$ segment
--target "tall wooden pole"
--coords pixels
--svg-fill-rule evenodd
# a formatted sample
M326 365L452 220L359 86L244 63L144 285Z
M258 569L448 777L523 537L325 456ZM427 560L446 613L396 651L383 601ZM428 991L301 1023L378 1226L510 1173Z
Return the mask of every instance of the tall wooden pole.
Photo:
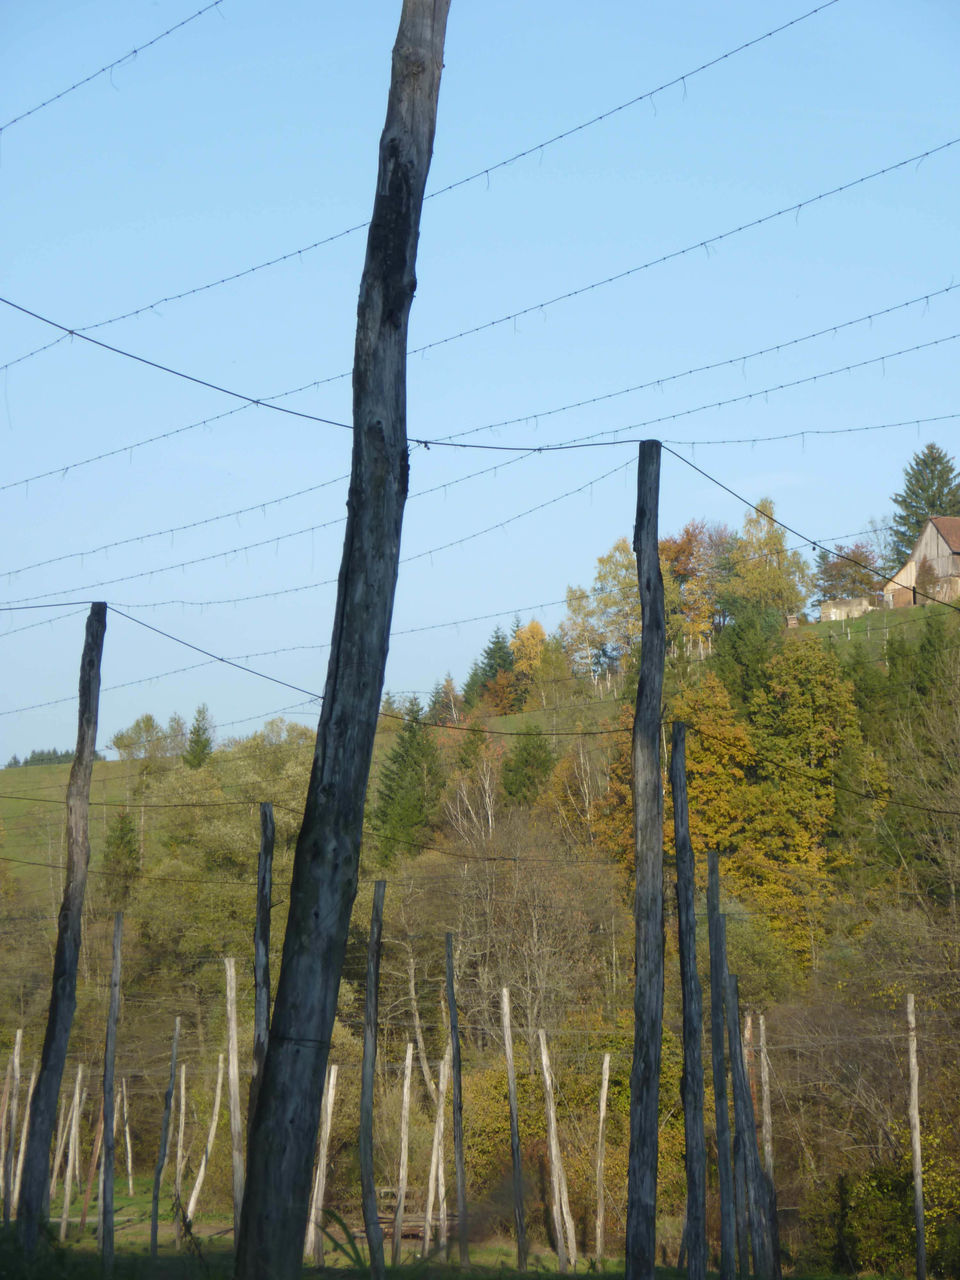
M368 944L361 1079L359 1147L363 1217L368 1245L371 1273L375 1280L383 1280L385 1269L382 1230L379 1221L378 1204L374 1171L373 1136L374 1087L377 1045L378 999L384 897L387 882L379 880L375 885Z
M730 1132L724 1041L724 977L726 969L724 929L719 909L719 868L717 851L708 851L708 931L710 960L712 1077L714 1094L721 1237L721 1280L734 1280L736 1265L735 1191Z
M243 1123L240 1100L236 984L236 965L234 957L224 958L226 981L226 1006L228 1041L227 1066L229 1111L231 1136L234 1239L237 1240L245 1181Z
M258 884L254 941L254 974L255 998L253 1065L249 1096L248 1121L254 1114L267 1047L269 1028L270 973L269 968L271 890L272 886L272 868L275 838L275 823L272 804L265 802L260 804L261 837L258 860Z
M113 1273L114 1261L114 1221L113 1217L114 1199L115 1151L114 1129L115 1067L116 1042L120 995L123 912L116 912L114 922L110 995L104 1054L103 1083L103 1097L104 1113L108 1117L103 1146L102 1179L103 1188L100 1211L102 1264L104 1276L109 1280Z
M458 1220L458 1243L460 1265L469 1266L467 1206L463 1139L461 1054L457 1004L455 995L452 933L446 932L446 993L450 1024L450 1038L452 1049L453 1109L453 1129Z
M553 1217L557 1243L558 1267L559 1272L566 1272L568 1263L576 1267L576 1242L573 1222L569 1206L557 1127L555 1102L552 1073L545 1033L541 1028L538 1033L543 1077L553 1206Z
M322 1107L321 1129L317 1161L317 1166L305 1246L305 1258L312 1258L316 1265L322 1267L324 1262L323 1217L329 1146L338 1072L338 1064L329 1064Z
M39 1072L32 1103L17 1226L24 1251L31 1257L36 1248L49 1178L50 1146L72 1022L76 1005L76 980L82 928L82 912L90 853L88 822L90 785L95 754L102 652L106 625L106 603L93 603L87 620L80 675L77 745L67 788L67 873L63 899L59 914L50 1003Z
M159 1198L162 1175L167 1156L170 1123L176 1080L177 1053L180 1028L180 1017L176 1016L172 1041L170 1077L164 1100L164 1107L157 1163L155 1168L151 1209L151 1225L150 1248L152 1259L156 1260L158 1255Z
M604 1252L605 1212L605 1184L604 1180L606 1115L610 1066L610 1055L607 1051L603 1057L600 1093L596 1172L597 1203L595 1233L595 1256L598 1267L602 1264Z
M920 1118L919 1111L919 1082L915 1006L914 993L908 993L906 1006L908 1037L909 1076L910 1080L909 1113L914 1194L914 1209L916 1233L916 1280L926 1280L926 1256Z
M690 838L685 758L685 724L673 722L670 779L673 800L677 873L678 926L683 1016L683 1066L681 1092L684 1114L685 1148L684 1154L687 1184L685 1241L687 1252L687 1269L690 1280L706 1280L707 1258L706 1225L706 1148L704 1128L704 1084L701 1037L702 1027L702 993L697 969L696 942L694 856Z
M504 1048L508 1081L508 1098L510 1114L511 1149L512 1160L514 1213L517 1247L517 1269L526 1270L527 1256L527 1247L519 1127L517 1093L512 1034L510 997L509 987L503 987L501 993L501 1015L504 1039Z
M422 1244L420 1257L427 1257L432 1247L432 1217L435 1197L437 1202L439 1234L442 1248L446 1243L446 1221L444 1159L444 1135L445 1105L452 1055L452 1048L449 1041L439 1068L437 1095L437 1105L434 1129Z
M759 1041L762 1115L761 1126L764 1157L764 1169L771 1183L774 1177L773 1141L769 1059L767 1054L765 1014L759 1013Z
M204 1181L218 1126L224 1068L224 1056L221 1052L218 1057L218 1070L211 1116L207 1137L193 1189L190 1196L186 1211L187 1221L192 1223Z
M350 919L356 891L365 796L382 689L398 567L402 518L408 483L406 420L406 350L422 201L432 151L449 0L404 0L396 43L377 183L359 299L353 377L353 454L347 519L324 698L303 821L295 854L288 919L270 1037L257 1106L250 1129L248 1177L235 1270L236 1280L294 1280L300 1273L321 1098Z
M660 767L660 726L665 646L664 600L658 548L658 521L660 442L644 440L639 447L636 521L634 538L642 619L641 657L632 742L632 760L636 878L634 903L635 927L634 1045L630 1084L630 1130L626 1240L626 1280L653 1280L656 1260L656 1197L663 992L662 785Z

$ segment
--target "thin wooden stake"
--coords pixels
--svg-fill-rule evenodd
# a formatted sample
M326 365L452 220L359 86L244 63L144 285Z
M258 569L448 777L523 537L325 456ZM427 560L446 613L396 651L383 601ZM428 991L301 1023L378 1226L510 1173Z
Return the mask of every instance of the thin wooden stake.
M603 1057L599 1113L596 1171L597 1205L596 1216L595 1257L598 1267L602 1264L604 1252L605 1212L605 1198L604 1175L606 1114L610 1067L610 1055L608 1051Z
M683 1070L681 1084L685 1140L684 1157L687 1185L685 1240L689 1280L706 1280L707 1260L706 1222L706 1147L704 1127L704 1087L702 1049L702 995L697 966L696 941L694 854L690 838L685 755L685 725L675 721L672 728L670 777L674 811L675 845L677 866L678 941L682 994L683 1048Z
M759 1041L761 1084L762 1124L762 1136L764 1156L764 1167L768 1178L773 1182L774 1176L774 1168L769 1058L767 1054L765 1014L759 1013Z
M448 1041L439 1071L436 1111L421 1253L421 1257L427 1257L432 1247L432 1219L435 1197L438 1208L440 1247L446 1249L446 1216L444 1162L444 1135L445 1103L452 1057L452 1046Z
M906 1005L908 1036L909 1075L910 1081L909 1108L914 1194L914 1210L916 1233L916 1280L926 1280L925 1228L922 1171L921 1137L919 1107L919 1081L915 1005L914 993L908 993Z
M228 1092L232 1150L232 1174L234 1241L238 1236L244 1189L244 1134L239 1091L239 1061L236 1000L236 967L234 958L225 958L227 1023L228 1027Z
M104 1110L111 1118L104 1140L102 1171L103 1188L99 1216L101 1225L100 1238L103 1272L107 1280L112 1276L114 1264L114 1199L116 1110L115 1101L115 1055L121 979L121 952L123 921L123 912L116 912L114 922L109 1008L105 1040L103 1079Z
M391 1258L393 1267L399 1266L401 1258L402 1232L408 1168L410 1094L413 1054L413 1042L407 1042L403 1083L401 1118L401 1140L397 1198L393 1227Z
M657 532L659 494L660 442L648 439L639 445L636 524L634 537L642 619L642 642L632 748L636 880L634 904L635 928L634 1042L632 1063L626 1240L626 1280L654 1280L656 1257L656 1205L664 968L662 786L660 766L660 726L665 646L665 617Z
M258 885L254 942L254 974L255 996L253 1071L250 1086L248 1114L248 1125L254 1114L267 1048L269 1028L270 977L269 963L272 871L275 837L275 824L272 803L260 803L261 838L258 859Z
M72 1120L73 1098L68 1099L65 1094L60 1100L56 1147L48 1198L51 1202L56 1194L57 1184L69 1137Z
M554 1223L557 1240L558 1270L565 1272L569 1264L575 1268L577 1259L574 1225L570 1209L558 1135L552 1073L545 1033L541 1028L538 1032L543 1077L550 1163Z
M517 1247L517 1266L520 1271L527 1269L527 1245L520 1143L517 1093L512 1034L510 997L509 988L505 986L501 992L501 1015L508 1082L508 1096L510 1120L514 1213Z
M4 1225L9 1224L13 1202L14 1162L14 1153L16 1149L17 1128L21 1074L21 1059L23 1030L19 1027L15 1033L14 1047L11 1062L11 1084L7 1114L6 1135L7 1139L3 1162L3 1215Z
M67 789L67 876L59 917L50 1003L38 1078L33 1097L18 1219L18 1230L23 1250L30 1258L36 1249L48 1186L51 1138L76 1002L77 969L81 939L83 906L90 853L88 821L90 785L95 754L102 650L106 626L106 603L93 603L87 619L80 677L77 745Z
M103 1097L99 1109L87 1179L86 1190L80 1220L80 1230L82 1234L85 1230L94 1181L98 1166L103 1135L104 1121Z
M186 1064L180 1063L177 1145L174 1178L174 1192L175 1214L174 1218L176 1247L179 1251L183 1233L184 1207L182 1201L184 1161L184 1147L186 1104Z
M151 1226L150 1249L152 1259L156 1260L158 1253L158 1224L160 1188L163 1171L166 1162L171 1114L176 1080L177 1052L180 1027L180 1017L176 1016L175 1020L172 1044L170 1077L164 1100L164 1107L158 1156L154 1177L151 1210Z
M218 1056L218 1068L211 1119L205 1144L193 1189L190 1196L186 1212L187 1222L193 1222L199 1197L204 1181L218 1126L224 1069L224 1056L221 1052Z
M22 1128L15 1177L13 1195L13 1213L17 1215L19 1208L19 1200L26 1146L29 1129L30 1108L37 1077L37 1064L35 1060L31 1072L26 1102L24 1110L24 1124Z
M328 1066L321 1116L321 1128L316 1173L305 1247L305 1258L312 1257L316 1265L323 1267L324 1263L323 1217L329 1146L333 1109L336 1091L338 1067L335 1063Z
M718 1181L720 1198L721 1254L720 1280L734 1280L736 1265L735 1187L730 1136L724 1041L724 978L726 966L723 922L719 910L719 869L717 852L712 850L708 852L708 930L710 961L712 1082L714 1091Z
M385 1270L382 1230L379 1221L373 1154L373 1117L374 1085L377 1043L378 1002L383 910L386 882L379 879L375 884L368 945L362 1062L359 1144L363 1217L368 1245L371 1273L375 1280L384 1280Z
M79 1122L83 1096L81 1089L83 1074L83 1067L79 1066L76 1080L74 1098L68 1123L69 1137L66 1172L64 1176L63 1201L59 1238L61 1243L66 1240L69 1218L69 1210L77 1161L79 1142Z
M132 1146L127 1098L126 1078L122 1077L121 1082L123 1123L124 1129L128 1183L128 1193L131 1200L134 1195Z
M453 1129L457 1201L459 1261L462 1266L469 1265L467 1208L463 1140L461 1053L457 1006L454 985L453 936L451 932L446 932L446 987L447 1003L450 1021L450 1037L452 1049L453 1103Z

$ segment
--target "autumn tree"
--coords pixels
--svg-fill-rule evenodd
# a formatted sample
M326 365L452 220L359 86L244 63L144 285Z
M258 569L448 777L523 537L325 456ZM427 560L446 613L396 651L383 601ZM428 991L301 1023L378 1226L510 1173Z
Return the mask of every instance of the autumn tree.
M883 574L876 551L869 543L860 541L848 546L836 544L831 552L825 547L819 548L812 578L814 597L818 602L829 600L868 597L874 602L882 588Z
M774 520L774 507L771 499L763 498L746 516L741 534L735 540L728 554L728 575L724 593L732 603L732 611L735 616L737 604L747 604L763 609L774 609L783 616L800 613L806 599L810 580L808 567L801 553L787 547L785 530Z
M905 470L902 490L894 494L892 500L896 510L893 522L892 549L898 565L902 565L909 555L927 519L936 516L960 516L960 478L952 458L936 444L930 443L915 454Z

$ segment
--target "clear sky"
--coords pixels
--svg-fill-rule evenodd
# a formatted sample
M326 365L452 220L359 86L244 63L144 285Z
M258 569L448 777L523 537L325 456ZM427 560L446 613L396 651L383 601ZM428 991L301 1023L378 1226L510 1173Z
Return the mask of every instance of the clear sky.
M409 435L433 440L479 428L462 443L543 446L605 432L607 442L659 436L707 471L753 501L769 495L779 517L813 539L848 541L887 514L906 463L930 439L958 455L960 336L960 143L959 10L953 0L839 0L767 39L756 39L814 8L800 0L662 3L452 0L429 200L424 207L411 340L409 374ZM363 226L371 205L399 3L337 4L224 0L128 60L21 119L16 118L196 13L201 1L47 0L4 7L0 19L0 295L72 329L142 310L89 336L256 398L316 383L278 403L348 423L356 298L365 245ZM84 602L103 598L139 621L308 691L322 690L343 527L350 431L252 407L70 337L0 373L0 602L58 607L0 612L0 762L38 747L73 746ZM414 448L387 688L425 692L448 671L460 682L495 624L537 616L549 631L560 621L566 586L591 582L597 557L633 527L636 445L531 453ZM249 732L305 695L214 663L193 652L114 613L107 618L100 743L147 710L162 720L207 702L222 736ZM664 455L660 530L675 533L693 516L741 526L744 506L675 458ZM0 365L55 339L57 330L0 305ZM286 261L176 301L158 302L285 255ZM811 203L816 196L937 148L937 153ZM842 431L938 417L944 421L847 434ZM624 108L547 146L548 140L630 101ZM316 708L287 713L312 724Z

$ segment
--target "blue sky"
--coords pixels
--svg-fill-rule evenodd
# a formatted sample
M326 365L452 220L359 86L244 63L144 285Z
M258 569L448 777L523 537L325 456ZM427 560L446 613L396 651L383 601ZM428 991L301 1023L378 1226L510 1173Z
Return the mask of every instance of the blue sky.
M409 375L409 435L430 440L482 427L463 443L544 446L606 431L608 440L662 437L701 467L750 499L773 497L779 517L812 538L848 540L887 514L905 464L930 439L957 455L960 276L957 229L959 144L814 203L813 197L960 138L957 7L945 0L841 0L699 73L696 68L806 13L812 3L646 4L452 2L430 191L491 170L425 204L411 336ZM90 331L98 339L255 398L317 383L279 403L345 423L363 231L299 252L368 218L399 5L222 2L135 57L0 131L2 297L74 329L147 307L140 315ZM0 719L0 762L36 747L73 745L84 601L103 599L163 632L307 690L322 690L341 543L350 432L252 407L220 417L239 402L71 338L0 373L2 603L64 605L0 613L4 682ZM635 445L530 454L414 448L387 687L425 692L448 671L460 682L496 623L534 616L553 629L567 585L590 583L597 558L633 526ZM196 4L45 1L2 12L1 125L196 13ZM203 656L111 613L104 656L100 742L147 710L162 719L207 701L222 736L248 732L304 695L216 664L168 675ZM669 455L663 460L661 531L674 533L692 516L741 525L743 505ZM0 306L0 365L57 337L49 326ZM287 261L177 301L151 304L284 255ZM676 84L548 146L538 144L678 78ZM937 417L943 422L851 434L811 435ZM735 234L725 233L804 201L804 208ZM646 384L646 388L554 414L549 411ZM522 311L526 313L450 342L442 340ZM629 272L561 302L550 300ZM288 713L312 724L310 706Z

